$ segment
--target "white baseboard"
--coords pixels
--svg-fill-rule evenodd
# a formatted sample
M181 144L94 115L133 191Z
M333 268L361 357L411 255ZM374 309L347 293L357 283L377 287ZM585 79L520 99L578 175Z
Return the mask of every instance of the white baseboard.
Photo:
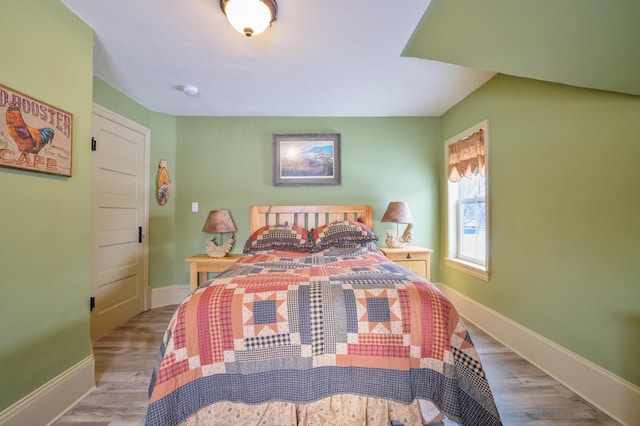
M155 288L151 288L151 307L156 308L169 305L178 304L189 294L190 289L188 285L174 285L170 286Z
M436 284L452 302L460 314L515 352L539 368L608 415L624 425L640 425L640 388L538 334L444 284Z
M95 361L92 355L82 361L34 391L0 413L0 426L26 426L49 425L53 423L67 411L95 388ZM180 303L189 294L189 286L185 285L181 286L177 285L147 290L147 296L151 295L151 307L153 308Z
M23 426L50 425L64 413L95 388L94 369L95 362L93 356L90 356L37 389L0 413L0 426Z

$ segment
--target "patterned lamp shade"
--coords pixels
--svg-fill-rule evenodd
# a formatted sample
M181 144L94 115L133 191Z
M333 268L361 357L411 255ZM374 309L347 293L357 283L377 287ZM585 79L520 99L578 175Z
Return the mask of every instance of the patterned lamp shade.
M413 224L414 220L408 207L407 203L403 202L394 202L390 202L380 222L385 222L407 224Z
M236 232L236 229L228 211L229 210L212 210L209 214L202 229L202 232L211 233L223 233Z

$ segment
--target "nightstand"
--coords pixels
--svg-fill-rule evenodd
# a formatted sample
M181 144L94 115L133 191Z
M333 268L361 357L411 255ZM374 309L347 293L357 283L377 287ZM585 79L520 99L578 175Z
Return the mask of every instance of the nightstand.
M402 248L396 248L380 247L380 249L389 259L402 266L429 280L430 280L430 255L433 250L416 246L406 246Z
M185 259L185 262L190 263L190 292L197 288L200 283L207 281L209 272L222 272L228 268L239 259L243 256L240 254L228 254L223 257L210 257L205 254L199 254Z

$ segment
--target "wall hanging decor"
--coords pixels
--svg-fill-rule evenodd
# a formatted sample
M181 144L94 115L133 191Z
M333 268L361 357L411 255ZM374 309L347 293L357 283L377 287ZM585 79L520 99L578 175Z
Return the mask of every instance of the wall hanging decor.
M170 192L170 188L171 184L169 174L167 167L167 164L165 160L160 160L156 179L157 193L157 198L160 205L165 205L168 199Z
M10 168L70 177L72 162L72 115L69 113L35 99L0 84L0 166Z
M341 135L336 133L328 133L324 134L273 134L273 186L312 185L341 185L341 166L340 151Z

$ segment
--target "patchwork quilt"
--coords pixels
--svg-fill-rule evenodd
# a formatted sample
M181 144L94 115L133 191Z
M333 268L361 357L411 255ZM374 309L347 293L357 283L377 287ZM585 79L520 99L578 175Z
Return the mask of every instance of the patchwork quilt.
M380 253L355 250L328 250L314 254L292 251L262 251L243 257L229 269L190 294L177 309L164 336L149 388L150 401L146 425L176 425L205 406L223 401L257 404L272 401L307 403L337 394L352 394L387 399L410 405L416 398L430 400L448 417L462 425L501 425L500 419L478 355L459 315L445 296L432 284L389 260Z

